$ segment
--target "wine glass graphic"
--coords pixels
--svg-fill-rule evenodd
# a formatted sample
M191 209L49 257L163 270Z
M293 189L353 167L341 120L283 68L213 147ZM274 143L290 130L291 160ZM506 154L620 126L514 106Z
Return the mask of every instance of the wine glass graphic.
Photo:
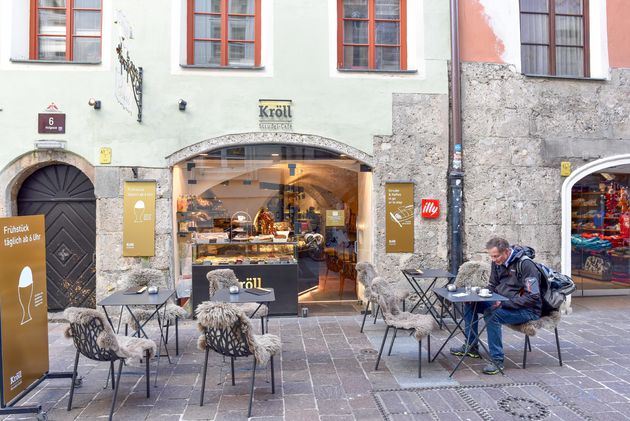
M33 290L33 276L31 268L29 266L25 266L22 270L19 278L18 293L18 299L20 303L22 310L22 316L21 325L22 325L32 320L30 312L30 304L32 296Z
M138 200L135 204L134 206L134 210L135 222L142 222L143 220L142 218L144 214L145 210L145 205L143 201L142 200Z

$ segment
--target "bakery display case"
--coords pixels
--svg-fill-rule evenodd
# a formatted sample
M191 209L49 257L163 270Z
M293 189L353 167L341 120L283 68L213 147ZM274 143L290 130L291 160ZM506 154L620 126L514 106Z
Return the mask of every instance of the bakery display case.
M193 244L193 265L210 265L214 266L247 264L256 265L271 265L296 264L296 248L297 244L293 242L280 243L268 242L236 242L216 243L210 244L200 240Z

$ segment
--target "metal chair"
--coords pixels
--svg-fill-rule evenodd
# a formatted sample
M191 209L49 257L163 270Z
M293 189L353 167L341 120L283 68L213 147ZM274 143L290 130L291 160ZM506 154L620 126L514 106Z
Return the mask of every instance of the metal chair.
M202 335L198 338L198 348L205 351L205 355L200 402L200 406L203 406L209 351L212 350L231 359L231 370L232 384L235 385L234 372L234 358L253 356L253 363L248 414L249 418L251 414L256 368L258 364L270 363L272 393L275 393L275 377L273 356L280 351L280 340L277 336L268 334L260 335L253 335L250 320L240 308L231 303L204 302L197 307L197 318Z
M149 339L126 337L114 334L113 330L102 314L93 309L75 308L67 308L64 314L70 323L65 332L66 337L72 338L76 349L72 381L67 410L71 411L75 385L77 381L79 356L82 355L92 360L109 362L112 379L112 387L114 391L109 416L109 420L111 421L116 403L123 363L129 358L144 359L146 368L146 388L147 398L150 397L150 384L149 363L151 356L155 354L156 346L155 342ZM116 377L114 377L114 365L117 360L119 363Z
M527 361L527 353L532 351L531 347L530 338L531 337L536 335L539 329L553 329L555 337L559 365L563 366L562 359L559 338L557 327L561 319L561 315L559 311L555 311L538 319L521 324L515 325L507 325L510 329L525 334L525 339L523 357L522 368L525 369Z

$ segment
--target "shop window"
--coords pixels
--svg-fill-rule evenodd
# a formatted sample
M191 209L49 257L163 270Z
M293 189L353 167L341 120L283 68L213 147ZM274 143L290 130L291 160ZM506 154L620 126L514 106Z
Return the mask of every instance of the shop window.
M96 63L101 61L101 52L102 4L101 0L31 0L30 19L30 52L28 57L32 60L77 62L86 63Z
M231 66L240 67L255 67L260 66L261 20L261 0L188 0L187 10L187 64L223 67Z
M374 70L395 71L407 69L406 10L406 0L338 0L338 61L337 65L339 69L362 70Z
M606 172L592 174L579 181L572 189L572 205L571 248L572 276L578 285L582 287L583 291L625 289L630 288L630 216L628 198L628 188L630 184L630 166L613 168Z
M524 74L575 77L590 77L589 54L589 35L588 24L589 4L588 0L520 0L521 51L522 69Z

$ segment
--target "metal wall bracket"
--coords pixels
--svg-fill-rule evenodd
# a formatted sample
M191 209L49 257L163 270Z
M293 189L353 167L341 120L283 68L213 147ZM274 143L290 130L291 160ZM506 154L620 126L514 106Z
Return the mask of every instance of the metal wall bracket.
M130 80L134 97L138 111L137 121L142 122L142 95L143 73L143 67L136 67L129 57L128 51L125 58L123 55L122 50L122 43L119 43L116 50L120 64L127 74L128 80Z

